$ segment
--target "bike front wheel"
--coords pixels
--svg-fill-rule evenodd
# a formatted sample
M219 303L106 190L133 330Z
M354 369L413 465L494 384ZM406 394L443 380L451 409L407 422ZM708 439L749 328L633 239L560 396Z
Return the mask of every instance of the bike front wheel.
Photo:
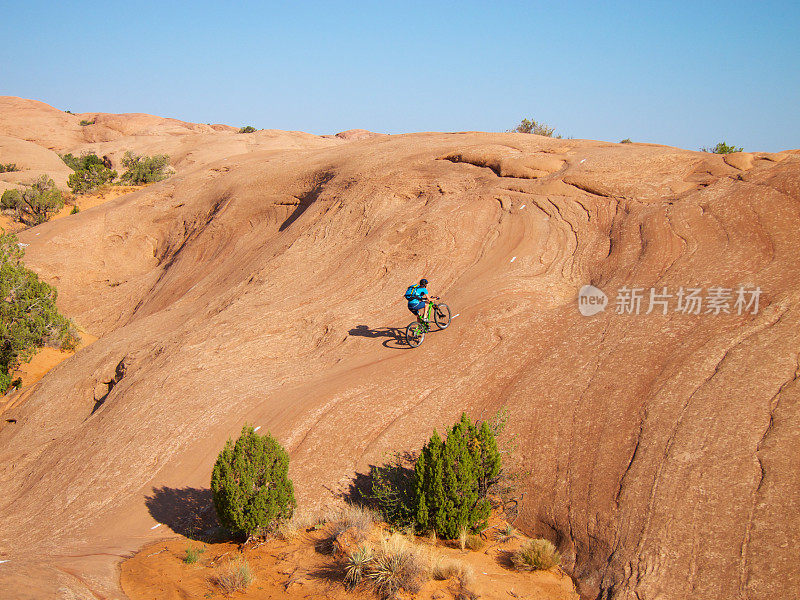
M450 323L451 319L451 315L449 307L445 304L439 304L434 307L434 318L435 322L440 329L444 329L448 327Z
M406 341L410 347L415 348L421 344L425 336L425 327L420 323L415 321L408 325L406 332Z

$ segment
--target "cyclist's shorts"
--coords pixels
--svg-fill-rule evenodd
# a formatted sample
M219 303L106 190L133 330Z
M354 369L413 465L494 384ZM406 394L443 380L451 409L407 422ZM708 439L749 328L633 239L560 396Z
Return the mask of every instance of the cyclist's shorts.
M418 314L418 311L424 309L426 305L426 303L422 301L414 301L408 303L408 308L413 314Z

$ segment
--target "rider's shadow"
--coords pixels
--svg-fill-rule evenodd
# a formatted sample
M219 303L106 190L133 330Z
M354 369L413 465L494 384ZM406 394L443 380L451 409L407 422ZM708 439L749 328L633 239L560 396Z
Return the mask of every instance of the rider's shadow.
M349 330L349 335L373 338L387 338L382 343L386 348L409 349L405 339L405 329L392 327L370 328L366 325L359 325Z

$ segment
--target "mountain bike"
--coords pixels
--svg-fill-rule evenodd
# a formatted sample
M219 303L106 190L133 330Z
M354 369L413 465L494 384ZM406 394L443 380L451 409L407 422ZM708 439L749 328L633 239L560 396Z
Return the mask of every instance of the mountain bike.
M440 297L432 297L426 303L426 305L422 312L423 316L423 323L418 320L409 324L406 329L406 340L409 346L416 348L423 342L425 335L430 329L431 318L441 330L449 326L451 319L450 309L445 303L439 302Z

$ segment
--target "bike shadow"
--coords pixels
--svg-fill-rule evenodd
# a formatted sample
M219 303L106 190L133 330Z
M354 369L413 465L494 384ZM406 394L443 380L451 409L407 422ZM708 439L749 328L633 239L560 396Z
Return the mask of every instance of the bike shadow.
M372 338L387 338L381 344L387 348L404 349L410 348L406 342L405 335L405 328L387 327L371 328L366 325L359 325L349 330L349 335Z
M359 325L349 330L349 335L373 338L389 338L381 342L383 346L388 348L403 349L411 349L406 340L406 328L387 327L371 328L366 325ZM440 330L438 327L434 326L428 332L428 334L436 332Z

